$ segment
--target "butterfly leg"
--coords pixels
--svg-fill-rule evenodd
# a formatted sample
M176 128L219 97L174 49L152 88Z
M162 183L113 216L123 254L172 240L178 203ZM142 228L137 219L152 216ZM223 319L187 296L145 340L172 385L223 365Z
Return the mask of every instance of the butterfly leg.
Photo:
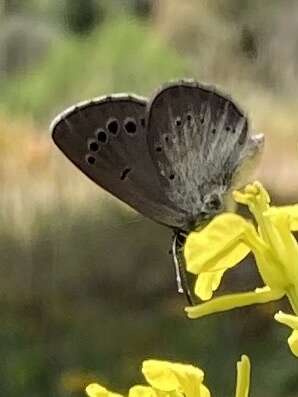
M171 252L175 269L177 286L179 293L184 293L187 300L190 305L194 306L194 300L190 290L186 272L186 268L184 259L182 249L185 239L185 235L180 232L175 232L172 242L172 248Z

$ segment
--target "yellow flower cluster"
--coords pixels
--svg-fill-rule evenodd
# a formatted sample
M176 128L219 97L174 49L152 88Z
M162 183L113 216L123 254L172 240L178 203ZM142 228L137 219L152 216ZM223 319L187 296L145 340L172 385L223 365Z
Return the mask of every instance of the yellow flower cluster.
M204 376L204 372L200 369L191 365L155 360L144 360L142 367L142 372L148 384L149 385L136 385L130 388L128 393L128 397L211 397L209 389L203 384ZM243 355L237 365L237 375L235 397L248 397L250 382L250 363L248 357ZM89 397L123 397L122 395L110 391L98 384L93 383L86 387L86 391Z
M298 358L298 244L292 232L298 230L298 205L275 207L270 207L270 198L267 192L259 182L247 185L243 192L234 191L234 198L236 202L246 205L253 216L257 226L245 218L233 213L225 213L214 218L203 230L191 232L186 241L184 252L188 271L196 275L195 294L205 302L192 307L186 307L186 311L189 318L198 318L202 316L243 306L264 303L287 296L295 315L287 314L280 312L275 315L276 320L290 327L293 331L288 341L291 350ZM250 292L236 293L212 298L214 292L219 286L225 271L235 266L251 252L253 253L259 273L265 285Z

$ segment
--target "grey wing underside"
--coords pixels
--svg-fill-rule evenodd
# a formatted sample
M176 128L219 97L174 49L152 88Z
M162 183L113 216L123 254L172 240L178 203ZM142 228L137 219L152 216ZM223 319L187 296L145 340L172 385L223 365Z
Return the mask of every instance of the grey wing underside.
M166 188L168 198L187 213L189 217L194 216L204 196L214 189L223 194L231 188L238 172L246 160L254 157L261 149L263 142L263 135L251 137L248 132L248 120L240 109L227 97L220 94L215 90L192 81L181 81L163 87L153 98L149 105L148 124L148 142L150 153L157 170L159 177Z
M179 228L182 223L183 216L169 200L165 194L148 150L145 123L146 99L135 96L120 95L105 97L82 103L65 111L53 121L51 128L54 141L62 151L80 170L97 184L144 215L160 223Z

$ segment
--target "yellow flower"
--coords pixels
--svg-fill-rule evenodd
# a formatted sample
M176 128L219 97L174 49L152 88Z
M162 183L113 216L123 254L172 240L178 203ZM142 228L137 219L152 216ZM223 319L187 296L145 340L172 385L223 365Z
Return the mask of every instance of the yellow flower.
M195 294L202 300L208 301L192 307L187 307L186 312L190 318L198 318L208 314L214 313L252 304L269 302L287 296L295 314L298 314L298 244L292 232L298 230L298 205L279 207L270 207L270 197L259 181L245 187L244 192L234 191L234 199L239 203L247 205L257 224L257 228L249 221L243 217L230 213L225 213L214 218L203 230L191 232L187 239L184 252L188 270L198 276L195 287ZM254 254L259 273L264 283L261 287L249 292L230 294L215 298L212 298L213 293L219 286L225 271L237 265L250 251Z
M293 329L293 331L288 339L288 344L293 354L297 357L298 357L298 317L293 315L286 314L281 311L279 311L279 312L275 314L275 319L279 322L286 325L292 329Z
M122 397L122 395L120 394L115 393L108 390L104 387L95 383L92 383L86 387L86 392L89 397Z
M203 383L204 374L202 370L191 365L182 364L156 360L147 360L143 362L142 371L148 383L157 390L161 390L167 392L175 392L188 397L209 397L210 395L209 391Z
M170 362L157 360L144 360L142 370L144 376L149 385L148 386L136 385L129 389L128 397L211 397L209 389L203 384L204 372L200 369L191 365ZM250 363L248 357L243 355L237 365L237 376L235 397L248 397L250 382ZM95 384L90 384L86 389L88 397L123 397L122 395L111 392L101 385Z
M250 381L250 363L249 359L246 355L242 355L241 360L237 362L237 375L236 388L236 392L235 397L248 397L249 393Z
M135 385L129 389L129 392L128 397L167 397L168 395L169 394L155 389L149 386L137 385Z

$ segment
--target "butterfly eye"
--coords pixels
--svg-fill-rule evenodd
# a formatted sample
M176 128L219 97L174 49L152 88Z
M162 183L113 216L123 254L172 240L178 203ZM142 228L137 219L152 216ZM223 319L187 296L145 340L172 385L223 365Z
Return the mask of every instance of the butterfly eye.
M141 126L144 127L145 127L145 118L141 118L140 121Z
M192 115L191 114L187 114L187 118L186 116L187 120L188 121L190 121L188 122L192 121Z
M211 210L217 210L221 208L222 207L222 203L220 197L216 194L212 194L208 201L206 202L207 208Z
M172 180L174 180L175 176L173 173L169 175L169 179Z
M108 119L107 125L107 129L112 135L116 135L119 131L119 123L117 119L110 119L109 121Z
M214 134L215 136L216 130L214 127L211 132L212 132L213 136Z
M96 132L96 135L99 142L104 144L107 143L107 138L108 140L107 133L102 129L101 129Z
M218 209L220 207L221 203L219 199L215 199L211 200L209 204L211 208Z
M226 128L227 133L228 132L232 129L228 126ZM232 133L236 132L234 131L233 129Z
M94 157L91 155L87 155L86 158L87 163L91 165L95 164L96 161L95 157Z
M134 119L130 118L126 119L126 120L124 124L124 127L126 131L128 134L132 134L136 133L136 123Z
M162 147L158 146L157 148L156 146L156 150L155 148L156 152L162 152Z

